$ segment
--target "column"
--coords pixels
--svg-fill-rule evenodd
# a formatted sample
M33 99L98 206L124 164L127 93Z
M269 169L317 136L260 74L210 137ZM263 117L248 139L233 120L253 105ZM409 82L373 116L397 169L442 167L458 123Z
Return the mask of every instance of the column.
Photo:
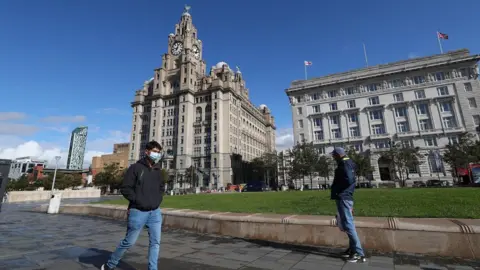
M324 138L324 140L330 140L331 138L330 131L331 129L330 124L330 120L329 116L325 115L322 118L322 127Z
M420 128L418 122L418 116L415 108L415 104L411 102L407 108L408 112L407 113L410 129L411 131L418 132L420 131Z
M340 121L339 125L342 137L343 138L347 138L349 137L348 124L347 125L348 120L345 116L345 113L342 112L339 116L339 121Z
M433 129L439 129L441 126L443 129L441 122L439 126L438 121L442 122L440 116L441 118L440 114L434 114L435 109L431 107L437 107L437 102L433 102L429 101L428 103L428 107L429 117L431 119L433 127ZM438 109L437 110L438 112Z
M369 118L368 111L362 111L358 113L358 126L360 127L361 131L360 131L362 136L369 136L371 127L370 126L370 120ZM365 126L367 130L365 130ZM365 123L366 125L364 125Z
M388 109L384 108L383 125L384 123L385 132L389 134L393 134L396 133L396 123L395 116L392 109ZM392 120L394 121L389 121Z
M453 105L452 110L453 108L453 112L452 113L456 123L457 127L465 127L463 121L461 121L459 117L460 113L460 109L457 100L456 102L456 98L453 98L453 100L451 104Z
M437 109L436 111L440 120L441 127L443 132L445 132L445 127L442 119L441 112L439 104L439 102L437 99L435 102L435 105ZM453 107L452 108L453 110Z

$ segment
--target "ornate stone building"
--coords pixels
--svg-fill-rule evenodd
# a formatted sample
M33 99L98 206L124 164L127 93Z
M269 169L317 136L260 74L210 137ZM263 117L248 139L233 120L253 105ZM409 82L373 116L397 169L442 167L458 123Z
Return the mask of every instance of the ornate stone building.
M295 141L313 141L321 152L328 153L337 145L370 152L371 162L374 168L373 179L387 181L396 177L389 170L388 161L381 157L381 152L389 148L392 141L406 145L420 147L424 157L420 166L410 169L410 178L426 180L440 178L447 180L453 180L449 172L450 168L441 159L441 154L447 144L456 142L461 132L475 132L480 123L480 86L478 64L480 55L471 55L468 50L463 49L442 54L408 60L350 71L302 81L294 81L286 91L291 103Z
M200 179L199 186L222 187L229 183L240 183L248 180L242 174L242 161L249 161L267 152L273 152L275 148L275 128L274 119L266 105L254 106L249 99L249 91L246 86L243 76L238 67L233 71L226 62L220 62L211 68L206 76L206 63L203 59L203 42L199 39L198 32L192 22L192 17L187 6L182 15L179 23L175 25L174 33L168 35L168 52L163 55L161 67L155 69L153 78L145 82L143 88L137 91L132 106L133 110L132 129L129 158L130 163L140 158L148 141L157 140L169 154L163 163L177 183L181 182L187 168L194 166Z

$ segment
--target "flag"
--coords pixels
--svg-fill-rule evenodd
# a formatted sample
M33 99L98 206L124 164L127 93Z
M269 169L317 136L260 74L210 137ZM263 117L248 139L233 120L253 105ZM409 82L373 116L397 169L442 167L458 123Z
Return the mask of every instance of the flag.
M449 38L448 34L443 33L439 32L437 32L438 36L439 39L443 39L448 40Z
M312 64L312 62L310 61L304 61L304 65L307 66L311 66Z

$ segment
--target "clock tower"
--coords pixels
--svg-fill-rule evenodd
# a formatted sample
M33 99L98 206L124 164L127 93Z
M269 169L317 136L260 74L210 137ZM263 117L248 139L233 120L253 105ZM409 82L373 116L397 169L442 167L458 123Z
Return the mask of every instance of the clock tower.
M180 21L175 26L175 32L168 35L168 51L162 56L162 66L155 71L153 95L158 94L163 96L167 95L176 94L180 91L188 90L194 92L197 87L197 80L203 77L205 74L206 65L202 58L203 48L202 41L198 39L198 32L192 22L192 18L190 14L190 7L186 6L182 14Z

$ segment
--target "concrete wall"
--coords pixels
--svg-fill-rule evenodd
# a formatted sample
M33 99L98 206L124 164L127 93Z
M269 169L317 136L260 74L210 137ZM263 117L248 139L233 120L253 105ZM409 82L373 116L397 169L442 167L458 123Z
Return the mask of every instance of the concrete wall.
M189 230L202 233L222 235L248 239L253 239L297 245L314 246L332 246L339 247L348 245L348 240L345 234L338 229L335 218L328 216L308 216L294 215L260 214L227 213L182 209L162 209L163 217L163 226ZM356 217L357 230L362 243L365 248L382 252L388 252L413 253L437 256L458 257L470 259L480 259L480 219L436 219L365 217ZM126 219L127 215L126 206L98 205L63 205L59 213L99 216L122 220ZM46 205L35 209L39 211L46 212Z
M36 201L49 200L51 195L51 191L12 191L8 193L8 197L7 201L8 203L17 202ZM62 199L71 198L98 198L101 196L101 192L99 189L95 189L91 189L79 190L71 190L55 191L62 193Z

